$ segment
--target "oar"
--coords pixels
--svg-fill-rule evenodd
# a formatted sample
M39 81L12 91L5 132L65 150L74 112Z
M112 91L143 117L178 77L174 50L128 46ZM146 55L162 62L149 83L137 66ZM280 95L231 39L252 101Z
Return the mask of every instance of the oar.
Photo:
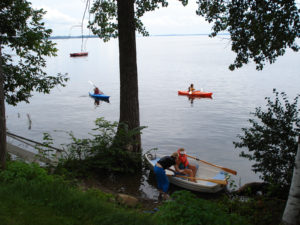
M229 173L231 173L235 175L237 174L237 171L229 169L230 168L227 168L220 166L207 162L203 160L201 160L195 157L187 155L187 157L188 157L192 158L196 160L207 164L221 169Z
M174 176L183 178L190 179L201 180L215 183L223 185L227 185L227 181L225 180L210 179L206 179L202 178L191 177L176 175L167 175L170 176Z

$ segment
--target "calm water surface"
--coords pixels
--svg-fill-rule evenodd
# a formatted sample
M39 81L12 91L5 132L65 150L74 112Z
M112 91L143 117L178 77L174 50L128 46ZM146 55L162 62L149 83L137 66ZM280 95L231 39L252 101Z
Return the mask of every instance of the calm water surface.
M265 105L264 97L273 96L272 88L286 92L291 100L300 92L300 72L299 54L288 51L284 57L279 58L275 64L266 66L263 71L256 71L253 64L246 65L242 69L232 72L228 70L228 65L234 61L234 55L230 50L230 43L227 35L212 39L205 36L177 36L173 37L137 37L137 52L139 80L139 93L141 125L148 126L143 132L142 139L142 144L144 151L153 148L158 148L160 152L169 154L182 146L191 154L207 161L237 170L238 174L234 179L241 184L258 180L258 175L251 172L251 162L239 157L240 149L234 149L233 141L237 141L236 135L241 133L241 128L248 126L249 113L254 112L256 107ZM65 40L56 40L59 50L57 58L48 58L48 66L46 70L49 74L68 73L70 80L65 88L54 88L50 95L36 93L29 104L21 103L17 107L7 106L7 124L9 131L40 142L44 132L50 133L55 140L55 146L69 142L69 137L62 131L73 131L78 138L89 137L89 133L94 126L95 118L102 117L111 121L119 121L119 88L118 43L115 39L108 43L104 43L98 39L88 39L85 46L89 53L89 57L75 58L70 58L69 53L80 51L81 39L69 39ZM202 88L206 91L213 92L213 99L206 98L196 99L192 102L185 96L177 96L177 90L186 90L190 83L194 83L196 89ZM89 80L98 86L105 94L110 95L110 103L102 102L96 107L93 100L87 95L93 88ZM32 120L31 129L29 127L27 113ZM143 185L142 190L150 188Z

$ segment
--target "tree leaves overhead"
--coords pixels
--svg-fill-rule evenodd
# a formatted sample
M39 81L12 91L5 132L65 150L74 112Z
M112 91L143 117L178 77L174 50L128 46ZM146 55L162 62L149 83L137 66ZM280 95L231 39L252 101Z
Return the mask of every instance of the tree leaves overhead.
M49 93L52 88L57 85L63 85L67 80L66 75L59 74L56 76L48 76L43 70L46 66L45 56L55 56L57 50L54 43L48 40L52 31L51 29L46 29L42 21L43 15L46 13L41 9L37 10L31 9L31 4L25 0L2 0L0 4L0 41L2 64L4 79L4 91L7 103L14 105L22 101L28 102L28 99L32 96L31 92L36 91L45 93Z
M299 51L299 47L294 40L300 37L300 27L299 16L300 10L297 8L295 0L262 0L258 1L246 0L234 0L230 1L224 0L199 0L197 14L205 17L208 22L214 22L212 36L216 36L219 32L223 31L230 32L232 44L232 49L237 55L234 63L229 66L229 69L233 70L241 67L252 59L256 64L256 70L262 70L266 62L274 63L278 56L282 56L288 47L295 51Z
M100 0L96 0L93 5L90 11L90 13L94 15L94 18L90 21L89 22L88 28L90 28L94 34L98 35L99 37L104 39L104 41L108 41L111 37L116 38L118 35L117 27L118 28L116 20L117 16L117 4L116 0L106 1Z
M93 33L97 35L105 41L107 41L111 38L117 38L118 36L117 0L94 0L93 5L90 11L94 16L89 22L88 26L92 31ZM147 12L156 10L161 7L168 7L168 1L164 0L135 0L135 25L136 31L145 36L149 35L140 18ZM185 6L188 4L188 0L178 0Z

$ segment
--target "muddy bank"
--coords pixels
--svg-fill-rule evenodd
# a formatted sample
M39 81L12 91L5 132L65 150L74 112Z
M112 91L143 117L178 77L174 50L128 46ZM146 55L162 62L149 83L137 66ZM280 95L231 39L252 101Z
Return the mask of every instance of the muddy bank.
M106 193L112 194L116 196L119 194L123 194L135 197L139 202L143 208L151 210L158 206L163 202L159 198L159 192L156 187L155 179L153 175L147 175L143 173L139 174L122 176L101 176L92 178L88 178L83 180L81 185L85 188L95 188L100 190ZM143 171L149 173L151 171Z

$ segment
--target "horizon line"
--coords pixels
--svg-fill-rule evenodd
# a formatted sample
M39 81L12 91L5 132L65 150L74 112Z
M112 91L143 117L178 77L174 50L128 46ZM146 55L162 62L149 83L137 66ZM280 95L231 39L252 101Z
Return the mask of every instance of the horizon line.
M96 35L72 35L74 36L66 35L56 35L54 36L50 36L49 40L50 39L60 39L77 38L100 38ZM149 34L149 36L137 35L137 37L143 37L160 36L198 36L211 35L208 33L194 33L190 34ZM221 33L216 36L221 35L229 35L229 33Z

